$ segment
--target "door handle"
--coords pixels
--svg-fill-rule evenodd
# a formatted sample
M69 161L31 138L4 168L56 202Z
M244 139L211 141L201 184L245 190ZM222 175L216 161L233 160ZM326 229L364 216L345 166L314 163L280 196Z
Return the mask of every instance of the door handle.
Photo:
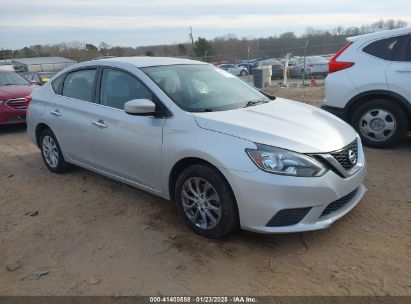
M108 125L105 124L103 120L100 120L92 122L93 125L97 126L97 127L102 129L103 128L108 128Z
M396 72L401 73L411 73L411 68L406 68L404 69L400 69L396 70Z
M63 115L59 112L60 111L56 109L56 110L50 112L50 114L51 114L58 117Z

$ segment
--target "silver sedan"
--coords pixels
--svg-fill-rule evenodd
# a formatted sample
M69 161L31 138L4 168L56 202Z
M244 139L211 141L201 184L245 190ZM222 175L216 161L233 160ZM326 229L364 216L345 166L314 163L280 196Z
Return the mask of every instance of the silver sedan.
M329 113L305 104L268 96L229 73L211 65L186 59L129 57L100 59L74 65L61 72L42 87L34 91L27 112L28 135L40 149L44 162L51 172L62 173L75 165L91 170L174 202L183 219L192 230L201 235L212 238L222 237L237 227L263 233L280 233L324 229L346 214L358 204L366 191L363 181L367 172L361 142L352 127Z

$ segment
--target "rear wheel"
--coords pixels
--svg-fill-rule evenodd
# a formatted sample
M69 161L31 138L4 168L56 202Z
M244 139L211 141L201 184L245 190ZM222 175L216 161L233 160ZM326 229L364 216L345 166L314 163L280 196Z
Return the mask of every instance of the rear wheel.
M200 164L191 166L184 170L177 180L175 188L175 201L179 211L187 225L195 232L200 235L210 238L219 238L224 236L237 227L238 223L238 214L235 199L228 184L218 171L208 166Z
M54 173L63 173L68 169L70 165L64 160L60 147L56 138L54 134L50 129L46 129L41 133L40 138L40 148L43 160L49 170Z
M240 73L240 76L246 76L247 75L247 71L246 70L242 70Z
M404 111L392 101L383 99L376 99L368 101L359 107L354 113L352 119L352 124L360 135L362 140L365 145L376 148L383 148L392 146L400 142L407 132L408 119Z

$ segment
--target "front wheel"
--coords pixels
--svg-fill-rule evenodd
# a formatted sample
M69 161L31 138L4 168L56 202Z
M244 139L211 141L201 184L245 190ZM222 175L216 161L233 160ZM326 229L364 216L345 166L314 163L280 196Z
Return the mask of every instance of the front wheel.
M405 135L407 131L408 119L404 111L397 105L390 100L380 99L368 101L359 107L354 113L352 119L352 124L357 131L359 133L364 144L370 147L379 148L383 148L393 146L398 143Z
M175 188L175 201L179 212L188 226L196 233L203 236L214 239L223 237L238 226L238 214L235 199L228 184L218 171L208 166L200 164L191 166L184 170L177 180Z

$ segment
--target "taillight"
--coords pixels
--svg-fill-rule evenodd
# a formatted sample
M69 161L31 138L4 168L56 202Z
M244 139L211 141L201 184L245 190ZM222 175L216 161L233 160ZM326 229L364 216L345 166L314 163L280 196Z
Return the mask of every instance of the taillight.
M308 64L308 67L315 67L315 64Z
M329 73L332 73L349 68L353 66L355 64L352 62L345 62L337 61L338 57L353 44L351 42L346 45L339 51L338 51L330 61L329 64Z
M25 98L24 102L26 107L27 108L29 104L32 100L32 96L28 96L26 97Z

